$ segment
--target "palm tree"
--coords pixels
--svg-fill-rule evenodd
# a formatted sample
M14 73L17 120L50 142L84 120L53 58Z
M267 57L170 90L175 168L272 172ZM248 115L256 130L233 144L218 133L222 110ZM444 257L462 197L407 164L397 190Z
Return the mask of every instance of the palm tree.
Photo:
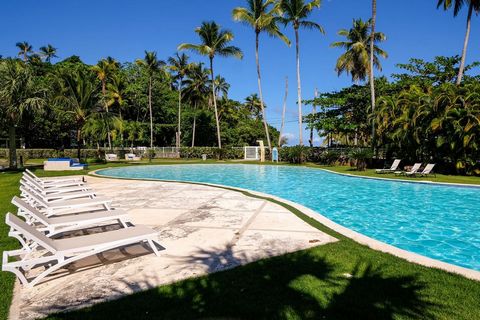
M33 48L28 42L24 41L22 42L20 42L16 43L17 48L21 51L18 52L18 57L23 56L23 60L25 63L28 59L29 54L33 51Z
M215 90L215 96L217 99L221 97L228 97L228 92L230 88L230 84L227 83L225 78L219 75L217 75L214 80L214 88L215 86L214 92ZM209 84L211 84L211 81L209 81Z
M234 37L232 32L228 30L222 30L220 26L213 21L211 22L203 22L201 26L195 29L195 32L199 35L201 43L197 45L185 43L179 45L177 50L183 50L187 49L195 51L201 55L208 56L210 64L212 97L214 106L216 122L217 132L218 147L221 148L221 138L217 104L216 97L215 88L213 63L215 56L219 56L228 57L233 56L240 59L243 58L243 53L238 47L227 45L232 41Z
M302 113L301 81L300 74L299 40L299 31L300 27L310 29L315 29L319 31L323 34L325 33L322 27L318 23L306 20L315 8L320 8L320 0L313 0L307 3L303 0L281 0L280 7L284 15L285 16L281 18L285 25L292 24L295 33L296 45L296 57L297 79L298 112L299 132L299 145L303 145L303 136Z
M46 62L50 62L52 58L58 57L56 56L57 49L50 44L46 45L48 46L44 46L40 47L40 53L44 58Z
M264 106L263 95L261 81L261 77L259 57L259 37L261 32L265 32L270 36L279 38L284 41L287 45L291 45L288 38L280 32L277 24L281 13L280 8L275 0L247 0L247 7L238 7L234 9L232 14L234 20L242 22L249 25L254 29L255 37L255 53L260 104L267 141L269 150L271 151L271 143Z
M256 93L254 93L245 98L245 101L244 106L248 109L249 113L253 118L257 119L261 119L263 115L262 110L262 106L261 101ZM263 107L266 108L265 104Z
M377 9L377 0L372 0L372 16L371 21L370 44L370 65L369 72L370 80L371 102L371 110L374 115L376 102L375 99L375 91L374 74L374 70L373 66L374 66L375 36L376 21ZM372 127L371 131L372 139L372 147L375 148L375 118L372 118Z
M165 62L157 59L157 52L151 52L145 51L145 56L143 60L141 59L137 60L137 64L143 66L147 70L148 76L148 101L150 120L150 148L153 148L153 123L152 100L152 92L153 76L158 72L161 67L165 65Z
M473 10L478 15L480 11L480 0L438 0L437 7L438 8L443 5L444 10L449 10L453 5L454 9L454 16L456 17L460 11L464 4L468 6L467 23L466 28L466 32L464 42L460 67L458 73L456 84L460 85L463 77L465 66L466 56L470 34L471 28L471 21Z
M337 59L336 70L340 76L344 72L351 75L353 82L365 81L370 69L370 37L371 20L366 21L366 22L361 19L353 19L353 27L349 30L343 29L338 32L338 35L346 37L346 41L333 42L330 47L340 48L344 48L345 52ZM373 55L373 66L381 70L381 65L379 60L379 56L386 58L388 56L387 53L374 44ZM374 35L374 42L378 43L385 40L386 38L384 34L377 31Z
M57 103L65 108L65 113L72 115L76 124L77 156L80 160L81 156L81 149L84 130L84 126L90 118L98 113L102 109L100 106L100 100L98 94L98 87L93 83L85 72L78 70L72 69L72 71L65 70L60 72L59 76L61 89L55 99Z
M188 100L193 104L194 108L194 116L192 130L192 149L195 145L196 121L197 112L197 108L199 104L205 101L205 97L208 95L209 89L208 87L210 71L208 69L204 69L202 63L195 63L191 65L188 71L188 77L185 81L186 86L185 90L185 94Z
M9 166L12 170L17 168L16 153L16 127L21 120L24 114L29 111L37 112L41 112L45 104L45 90L34 80L31 69L25 63L9 59L0 61L0 112L1 118L6 119L9 127Z
M105 109L108 114L109 110L109 106L107 102L107 95L106 88L108 80L112 76L113 72L117 70L120 64L114 59L109 56L107 59L103 59L98 62L96 66L92 66L92 69L96 74L99 81L100 79L102 92L102 97L104 101ZM109 128L107 128L108 132L107 135L108 139L108 143L109 149L112 149L111 138Z
M181 113L182 91L182 87L184 79L188 71L191 66L188 62L189 57L183 53L182 54L176 53L176 56L168 58L168 63L170 64L169 68L175 73L173 80L177 82L178 98L178 124L176 138L176 147L179 148L181 144Z

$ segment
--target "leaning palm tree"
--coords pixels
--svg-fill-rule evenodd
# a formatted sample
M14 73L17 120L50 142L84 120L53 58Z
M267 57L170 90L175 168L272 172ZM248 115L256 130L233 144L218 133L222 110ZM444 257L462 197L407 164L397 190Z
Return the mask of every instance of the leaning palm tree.
M232 41L234 37L232 32L228 30L222 30L220 26L213 21L211 22L203 22L201 26L195 29L195 32L199 35L201 43L197 45L185 43L179 45L177 50L183 50L187 49L192 50L204 56L208 56L210 64L212 97L213 101L216 121L218 146L221 149L221 139L220 128L217 104L215 90L213 63L215 56L219 56L228 57L233 56L240 59L243 58L243 53L238 47L227 45Z
M24 114L30 111L37 112L42 112L45 102L46 90L39 85L38 81L35 81L29 66L22 62L10 59L0 61L0 117L5 120L9 128L9 166L12 170L17 168L16 153L16 127L21 120Z
M291 45L289 39L281 33L278 27L278 23L281 12L280 8L275 0L247 0L247 7L238 7L233 10L232 14L234 20L239 21L251 26L254 30L255 36L255 53L259 94L260 104L267 141L269 150L271 150L271 144L267 121L264 105L261 81L261 77L259 57L259 37L261 32L265 32L272 37L281 38L287 45Z
M165 65L165 62L157 59L157 52L151 52L145 51L145 55L144 59L139 59L135 62L139 65L142 66L146 69L148 76L148 101L150 120L150 148L153 148L153 121L152 100L152 92L153 78L155 74L159 71L161 67Z
M50 62L52 58L58 57L56 56L57 49L50 44L46 45L48 46L44 46L40 47L40 55L44 58L46 62Z
M318 30L323 34L325 33L322 27L317 23L307 20L308 16L312 13L315 8L320 8L320 0L313 0L307 3L303 0L280 0L280 7L284 15L285 16L281 18L285 25L290 24L293 26L295 34L296 44L296 56L297 78L298 111L299 133L299 145L303 145L303 136L302 113L301 81L300 74L299 42L299 27Z
M193 112L194 114L192 130L192 149L195 145L196 124L197 110L198 106L206 100L206 97L210 91L208 86L209 80L210 71L204 68L202 63L193 63L188 71L188 77L185 81L186 88L185 89L185 94L187 98L193 106L194 108Z
M188 62L189 57L183 53L182 54L176 53L176 56L168 58L168 63L170 64L169 68L174 72L173 79L177 84L178 96L178 124L176 138L176 147L179 148L181 144L181 113L182 91L182 87L184 79L188 71L191 66Z
M33 48L28 42L24 41L22 42L20 42L16 43L16 46L19 50L18 54L19 58L21 56L23 57L23 61L26 62L28 59L29 54L33 51Z
M361 19L354 19L352 28L348 30L343 29L338 32L338 35L346 37L346 41L340 41L332 43L330 47L341 48L345 49L345 51L338 59L336 65L336 70L339 76L344 72L351 75L353 81L357 83L360 81L365 81L369 73L370 67L370 40L371 20L365 21ZM381 66L379 56L385 58L389 55L375 44L374 44L373 55L373 66L381 70ZM376 32L374 35L374 42L376 43L384 41L386 38L384 34L380 32Z
M474 10L477 15L480 13L480 0L438 0L437 8L443 6L444 10L449 10L453 5L454 9L454 16L456 17L460 11L463 5L468 5L467 23L466 27L466 31L462 53L461 63L459 69L457 78L456 83L458 86L461 82L463 77L465 66L466 56L470 34L471 28L471 19Z

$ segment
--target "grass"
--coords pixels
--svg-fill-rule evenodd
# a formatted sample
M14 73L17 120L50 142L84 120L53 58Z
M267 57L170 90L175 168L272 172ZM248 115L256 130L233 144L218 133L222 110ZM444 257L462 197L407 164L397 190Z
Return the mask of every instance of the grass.
M110 318L133 319L192 319L196 318L253 319L472 319L480 319L480 283L460 276L410 263L390 255L372 250L338 234L286 204L280 203L309 224L338 238L338 242L278 257L263 260L230 270L190 279L152 289L76 311L49 316L48 319L106 319ZM3 213L14 208L8 202L17 192L20 173L5 173L0 175L0 210L2 217L0 224L0 242L2 251L12 248L17 244L7 236L7 229L3 222ZM0 273L0 320L7 317L14 277L9 273ZM73 172L45 172L37 170L38 175L65 175ZM211 252L212 258L216 259L229 253L221 252ZM161 164L180 163L195 163L192 161L162 161ZM102 168L107 165L92 165L89 170ZM108 164L114 166L123 164Z
M377 174L374 169L368 169L365 171L358 171L348 166L322 166L314 165L310 164L309 166L314 167L318 167L340 173L350 174L355 175L367 177L385 178L392 179L402 179L412 181L424 181L441 182L450 183L471 184L480 185L480 177L474 176L466 176L450 175L436 174L436 176L424 177L415 177L397 176L394 174Z

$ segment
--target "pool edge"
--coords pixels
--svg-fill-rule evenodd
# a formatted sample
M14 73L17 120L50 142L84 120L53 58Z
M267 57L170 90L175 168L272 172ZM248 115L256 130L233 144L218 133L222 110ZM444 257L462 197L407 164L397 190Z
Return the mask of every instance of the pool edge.
M150 178L131 178L110 176L97 174L96 171L104 170L110 168L104 168L89 172L88 175L100 178L130 180L185 183L202 185L225 189L236 190L240 192L246 192L256 196L268 199L269 198L292 207L299 211L306 216L315 220L326 227L360 244L365 245L371 249L390 254L403 259L426 267L435 268L452 273L458 274L472 280L480 281L480 271L470 269L445 262L402 249L367 236L345 227L329 219L322 214L297 203L274 195L243 188L234 187L218 184L177 180L170 180ZM371 177L371 179L391 180L392 179L378 178ZM350 176L349 174L336 173L338 174ZM325 169L320 169L330 172L337 173ZM358 176L350 175L356 177Z

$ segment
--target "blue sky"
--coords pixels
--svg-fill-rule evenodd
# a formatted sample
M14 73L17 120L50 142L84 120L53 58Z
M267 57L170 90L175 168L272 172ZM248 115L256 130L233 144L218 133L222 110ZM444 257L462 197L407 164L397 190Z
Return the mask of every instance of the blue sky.
M157 51L159 57L165 59L174 53L178 44L184 42L198 42L197 37L193 30L204 20L214 20L235 34L234 44L242 49L245 55L243 60L217 58L215 69L231 83L230 98L241 100L257 90L254 51L254 32L246 26L232 21L231 12L234 7L244 5L244 0L178 0L174 1L154 0L77 0L73 1L57 0L42 1L34 0L14 1L3 1L0 16L0 55L13 56L18 53L14 43L26 40L36 48L49 43L57 47L59 57L64 58L74 54L79 55L84 62L92 64L103 57L112 56L122 62L131 61L143 56L144 50ZM387 34L387 40L382 46L389 54L389 58L383 61L383 71L376 74L389 75L397 71L396 64L405 62L412 57L431 59L437 55L451 55L460 54L464 36L466 12L465 8L455 20L452 13L436 9L436 0L406 0L402 1L378 0L378 30ZM350 28L353 18L369 19L371 0L324 0L321 8L312 15L311 19L321 24L326 30L326 36L314 31L300 30L302 87L304 100L312 97L316 86L320 92L336 90L351 84L348 76L337 77L334 67L341 50L328 47L331 43L341 39L335 34L340 28ZM289 78L289 92L286 133L292 145L296 142L298 135L296 97L295 54L293 46L289 48L281 41L263 36L261 40L260 57L262 65L264 94L267 107L267 117L270 123L279 129L285 77ZM474 17L467 61L480 60L479 18ZM206 62L203 58L190 54L193 60ZM289 28L284 31L293 40L293 31ZM310 107L306 106L303 113L310 113Z

